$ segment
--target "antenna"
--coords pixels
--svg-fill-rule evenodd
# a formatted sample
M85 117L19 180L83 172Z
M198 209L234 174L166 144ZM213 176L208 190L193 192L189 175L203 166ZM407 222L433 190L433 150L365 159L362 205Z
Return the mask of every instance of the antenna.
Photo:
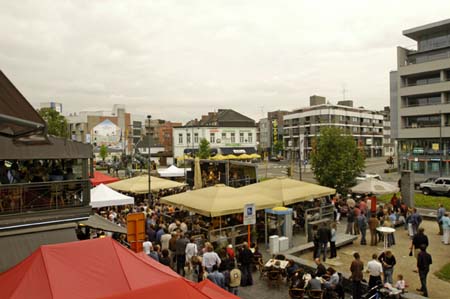
M346 92L349 90L346 89L346 85L345 82L342 86L343 101L344 99L345 101L346 96Z
M261 110L261 114L264 119L264 106L259 106L257 107Z

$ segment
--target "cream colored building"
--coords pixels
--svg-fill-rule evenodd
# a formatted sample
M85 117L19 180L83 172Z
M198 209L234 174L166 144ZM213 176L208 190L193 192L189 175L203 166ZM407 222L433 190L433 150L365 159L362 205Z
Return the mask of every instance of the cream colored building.
M420 174L431 176L448 175L450 171L449 167L450 151L450 19L437 22L417 27L403 31L403 35L415 41L418 45L413 49L397 47L397 70L390 73L391 109L391 123L393 136L398 142L399 165L401 169L408 169Z

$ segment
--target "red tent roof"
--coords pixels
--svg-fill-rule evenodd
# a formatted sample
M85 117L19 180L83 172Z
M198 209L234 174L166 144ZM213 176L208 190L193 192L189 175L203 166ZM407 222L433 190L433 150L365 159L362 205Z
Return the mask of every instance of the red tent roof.
M98 171L94 171L94 177L90 179L91 182L93 186L96 186L102 183L105 184L107 184L119 181L120 179L118 178L109 176L103 173Z
M117 298L148 298L151 294L151 298L184 298L195 299L212 298L208 292L204 292L168 268L145 256L139 256L109 238L89 240L42 246L26 259L11 269L0 275L0 292L2 298L102 298L106 297ZM238 298L230 293L227 298Z

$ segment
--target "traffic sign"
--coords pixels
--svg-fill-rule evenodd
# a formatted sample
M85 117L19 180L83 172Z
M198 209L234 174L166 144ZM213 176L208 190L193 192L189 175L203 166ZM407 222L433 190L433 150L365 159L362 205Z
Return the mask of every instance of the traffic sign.
M244 215L243 224L246 225L251 225L256 224L256 211L255 204L251 203L253 204L246 204L244 208L243 217Z

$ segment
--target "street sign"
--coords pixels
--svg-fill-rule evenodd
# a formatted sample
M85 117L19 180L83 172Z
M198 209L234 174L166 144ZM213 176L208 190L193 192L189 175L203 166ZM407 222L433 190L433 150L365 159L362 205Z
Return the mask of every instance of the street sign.
M243 217L244 215L243 224L246 225L251 225L256 224L256 211L255 204L246 204L244 208Z

